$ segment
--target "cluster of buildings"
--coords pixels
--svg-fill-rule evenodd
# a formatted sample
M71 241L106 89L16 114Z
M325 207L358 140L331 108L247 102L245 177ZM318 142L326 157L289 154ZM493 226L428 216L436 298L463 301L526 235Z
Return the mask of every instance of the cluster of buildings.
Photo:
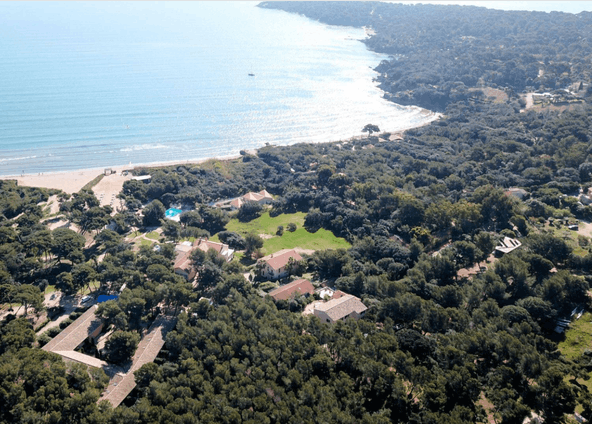
M358 297L325 287L316 290L310 281L305 279L299 279L292 282L282 285L268 293L275 301L286 300L302 296L311 296L316 292L320 298L330 298L326 301L317 301L312 304L312 313L319 318L322 322L332 324L339 320L350 318L357 320L363 316L367 308ZM262 258L258 261L262 264L261 275L270 280L277 280L288 275L290 263L297 261L301 261L302 257L293 249L286 249Z
M234 257L234 250L229 248L228 244L210 241L206 238L199 238L193 242L184 242L175 246L176 258L173 265L175 273L183 277L188 281L193 282L197 275L197 271L193 265L191 258L192 252L197 249L207 252L210 250L214 250L218 255L222 257L229 263Z
M242 196L233 199L229 199L215 203L214 202L214 206L224 209L232 210L238 210L244 203L249 202L254 202L263 205L269 204L272 202L273 198L270 193L268 193L265 189L258 192L249 192Z

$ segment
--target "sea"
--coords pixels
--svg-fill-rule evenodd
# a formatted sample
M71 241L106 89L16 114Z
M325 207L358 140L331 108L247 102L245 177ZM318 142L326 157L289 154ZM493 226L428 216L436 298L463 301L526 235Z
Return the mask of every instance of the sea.
M418 107L404 107L385 100L375 81L377 74L373 69L388 56L370 52L361 41L367 36L364 29L325 25L298 15L255 7L257 2L168 2L0 2L0 175L33 174L81 169L199 160L211 157L226 157L270 144L287 145L302 142L336 141L361 135L362 126L370 123L392 132L420 125L435 118Z
M374 79L377 75L374 69L386 56L370 52L361 41L367 36L364 29L328 26L295 14L258 8L256 2L0 2L0 175L15 175L175 161L180 162L233 155L270 144L287 145L302 142L335 141L361 135L364 125L372 123L384 130L396 131L416 126L433 119L420 108L399 106L385 100Z

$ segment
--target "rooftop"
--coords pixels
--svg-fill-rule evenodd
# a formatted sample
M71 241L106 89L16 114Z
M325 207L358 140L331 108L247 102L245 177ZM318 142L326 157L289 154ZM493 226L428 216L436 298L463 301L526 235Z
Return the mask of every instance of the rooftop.
M77 319L49 342L43 346L43 350L54 352L73 351L102 325L102 320L94 314L98 306L93 305Z
M513 239L508 237L504 237L504 238L500 243L495 249L497 251L504 253L508 253L514 250L522 245L521 242L516 239Z
M286 249L270 255L260 259L265 262L273 269L277 270L283 267L288 264L290 257L297 261L302 260L302 257L293 249Z
M270 292L269 294L273 299L278 300L286 300L290 298L296 294L300 295L307 294L311 294L314 292L314 288L311 282L305 279L300 279L287 284L282 286Z
M360 299L352 295L346 295L315 306L316 310L324 312L334 321L344 318L353 312L360 314L367 310L367 307L362 303Z

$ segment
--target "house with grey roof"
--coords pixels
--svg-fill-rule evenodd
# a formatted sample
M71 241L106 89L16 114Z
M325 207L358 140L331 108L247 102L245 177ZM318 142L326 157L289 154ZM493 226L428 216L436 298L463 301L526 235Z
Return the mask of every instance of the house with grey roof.
M510 252L520 247L523 244L519 240L512 238L508 237L504 237L504 239L496 246L495 250L495 254L499 256Z
M327 302L316 305L313 312L322 322L331 324L339 320L350 318L357 320L363 316L367 308L357 296L346 294L340 297L332 299Z

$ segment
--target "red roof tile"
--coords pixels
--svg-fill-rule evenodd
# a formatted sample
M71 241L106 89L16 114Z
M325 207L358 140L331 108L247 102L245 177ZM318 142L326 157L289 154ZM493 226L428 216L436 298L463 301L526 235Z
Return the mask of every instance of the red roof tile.
M314 288L311 283L311 282L305 279L300 279L280 287L270 292L269 295L276 300L286 300L296 294L300 295L307 294L311 294L314 292Z
M298 253L293 250L290 250L282 254L276 256L272 255L269 259L266 260L267 263L272 269L277 270L281 268L286 266L292 257L295 261L299 261L303 259Z

